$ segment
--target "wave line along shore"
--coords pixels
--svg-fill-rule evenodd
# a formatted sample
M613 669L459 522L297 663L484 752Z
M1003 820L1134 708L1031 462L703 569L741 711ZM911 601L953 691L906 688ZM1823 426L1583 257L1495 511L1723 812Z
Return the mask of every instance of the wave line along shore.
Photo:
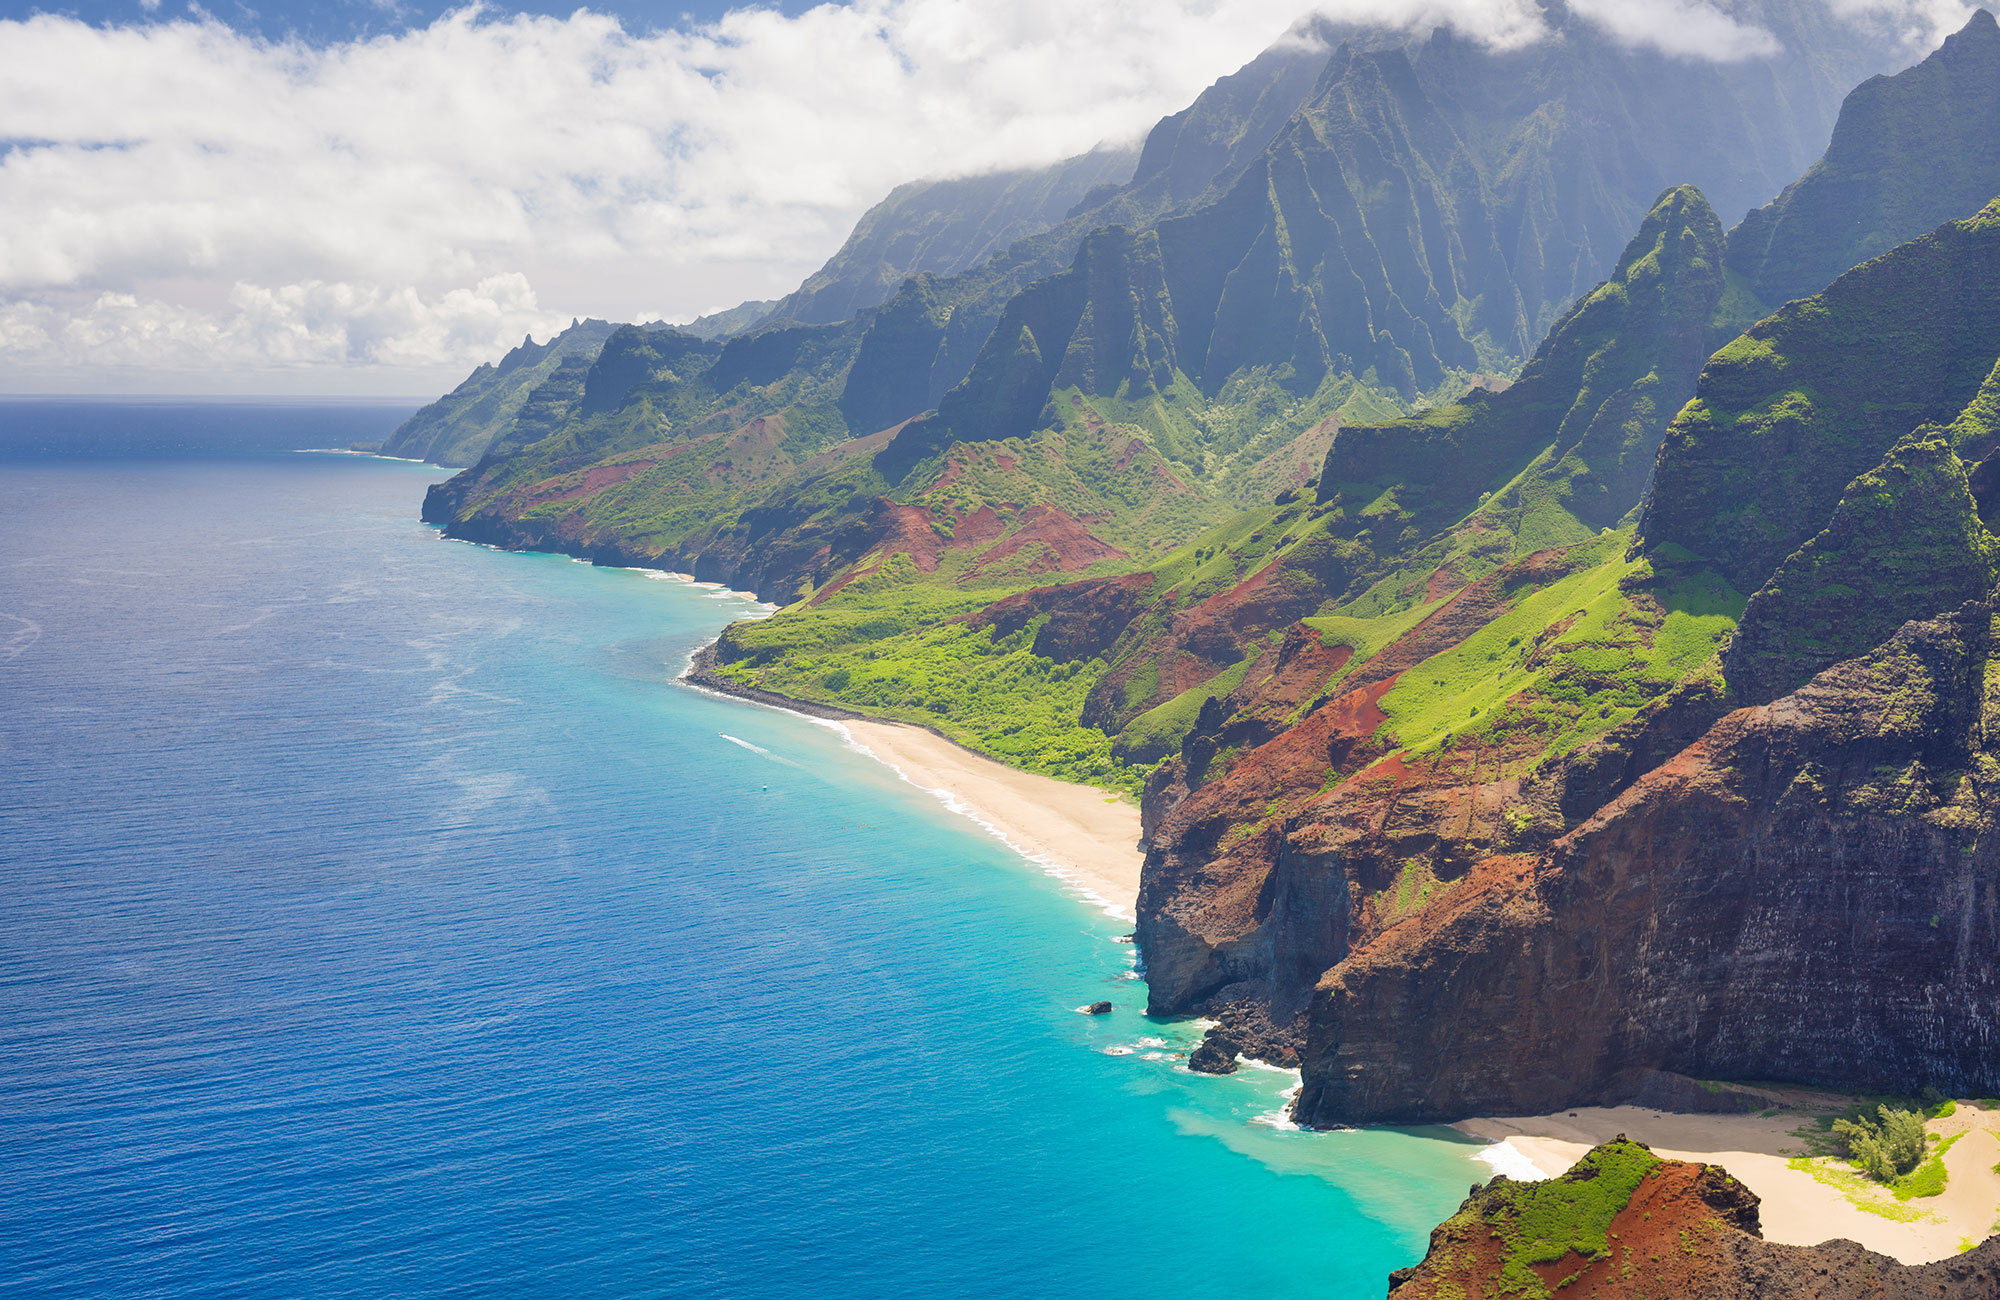
M832 706L792 698L734 682L714 672L714 642L693 654L681 678L696 687L838 724L854 746L978 824L1121 919L1134 920L1142 861L1140 813L1131 803L1105 791L1010 767L923 726L877 718Z

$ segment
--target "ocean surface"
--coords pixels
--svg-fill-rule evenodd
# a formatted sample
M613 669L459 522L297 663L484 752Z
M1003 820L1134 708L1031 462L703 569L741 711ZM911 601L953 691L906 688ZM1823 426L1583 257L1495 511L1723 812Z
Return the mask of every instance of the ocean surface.
M746 599L656 576L446 542L416 519L430 467L277 448L379 438L403 412L298 408L57 411L91 437L70 443L35 403L0 403L0 1294L95 1297L717 1296L722 1297L1375 1297L1486 1169L1448 1131L1307 1133L1282 1128L1285 1073L1191 1076L1173 1058L1199 1031L1145 1019L1124 926L848 744L837 728L677 685L686 656L730 620L763 612ZM1073 1010L1102 997L1117 1009L1100 1019Z

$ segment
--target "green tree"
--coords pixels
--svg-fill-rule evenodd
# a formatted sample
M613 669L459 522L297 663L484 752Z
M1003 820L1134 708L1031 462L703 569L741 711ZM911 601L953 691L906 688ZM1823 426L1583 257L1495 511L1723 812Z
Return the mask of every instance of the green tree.
M1845 1145L1848 1156L1861 1170L1879 1181L1888 1182L1915 1169L1927 1150L1922 1114L1906 1110L1892 1110L1885 1105L1878 1105L1879 1123L1860 1117L1834 1121L1833 1132Z

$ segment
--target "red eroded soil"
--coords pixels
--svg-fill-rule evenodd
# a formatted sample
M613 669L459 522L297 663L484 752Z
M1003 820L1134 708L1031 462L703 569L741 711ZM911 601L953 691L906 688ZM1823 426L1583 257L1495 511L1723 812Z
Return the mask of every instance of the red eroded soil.
M815 594L811 603L819 605L854 580L878 570L882 559L899 554L907 555L921 572L935 572L947 550L987 550L973 567L974 574L995 562L1030 550L1026 571L1032 574L1083 569L1103 559L1125 554L1095 537L1087 528L1059 508L1035 504L1020 514L1014 532L1007 534L1008 522L989 504L953 520L949 537L934 526L935 515L924 507L881 501L877 541L870 549L878 561L848 570Z
M1446 564L1438 567L1429 577L1426 583L1424 598L1425 603L1435 601L1461 589L1467 584L1454 565Z
M1123 557L1125 553L1098 538L1076 519L1060 508L1038 503L1022 512L1017 529L986 551L974 567L975 573L1034 547L1042 548L1040 554L1032 556L1026 566L1027 572L1034 574L1078 571L1106 559Z
M574 500L591 496L654 467L660 461L648 459L596 466L583 471L544 481L527 490L522 506L523 510L550 503Z

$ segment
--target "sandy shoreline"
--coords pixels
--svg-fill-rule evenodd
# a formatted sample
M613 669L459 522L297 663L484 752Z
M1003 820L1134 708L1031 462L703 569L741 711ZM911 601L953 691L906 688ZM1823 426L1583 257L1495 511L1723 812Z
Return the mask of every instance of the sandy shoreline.
M1468 1134L1505 1144L1484 1158L1500 1172L1514 1173L1525 1160L1545 1177L1563 1173L1592 1146L1621 1134L1650 1145L1660 1157L1721 1165L1760 1197L1763 1235L1768 1240L1806 1246L1843 1238L1910 1264L1954 1257L1965 1241L1980 1242L1993 1232L2000 1209L2000 1175L1993 1167L2000 1156L2000 1114L1961 1102L1953 1116L1930 1122L1928 1129L1945 1137L1964 1134L1943 1157L1949 1180L1942 1196L1898 1202L1884 1189L1850 1183L1854 1197L1915 1219L1900 1222L1857 1206L1848 1191L1787 1163L1808 1150L1795 1131L1814 1120L1813 1102L1834 1110L1848 1099L1802 1092L1795 1108L1766 1115L1687 1115L1658 1112L1632 1106L1584 1107L1547 1116L1474 1119L1455 1126Z
M1109 792L1015 769L915 725L866 717L840 708L792 699L723 679L711 671L714 642L692 654L681 678L697 688L810 716L840 727L854 746L977 823L1123 920L1135 920L1142 852L1140 815L1136 806Z
M1107 792L1011 768L920 728L898 723L849 717L838 722L856 746L897 771L906 780L945 799L946 805L974 819L1017 850L1065 879L1114 914L1128 920L1135 918L1141 862L1139 812L1135 806Z

